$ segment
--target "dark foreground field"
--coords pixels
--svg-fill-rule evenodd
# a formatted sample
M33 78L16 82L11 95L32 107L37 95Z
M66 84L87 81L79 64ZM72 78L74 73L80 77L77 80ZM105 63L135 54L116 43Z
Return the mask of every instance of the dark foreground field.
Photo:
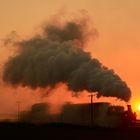
M49 140L56 139L60 140L65 139L70 139L85 140L92 139L97 140L101 139L108 140L108 139L115 140L137 140L135 139L139 140L140 138L140 128L117 128L113 129L109 128L96 128L92 127L78 126L62 124L54 124L40 125L36 125L24 123L0 123L0 137L4 139L8 138L6 137L17 139L37 139L35 138L42 140L47 139Z

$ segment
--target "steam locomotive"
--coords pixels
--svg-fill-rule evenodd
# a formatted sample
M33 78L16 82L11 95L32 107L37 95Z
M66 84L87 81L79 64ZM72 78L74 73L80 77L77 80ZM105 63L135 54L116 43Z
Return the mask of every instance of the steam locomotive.
M49 105L45 103L38 103L33 105L30 111L25 111L20 113L20 121L36 123L63 123L67 124L84 125L90 126L107 127L116 127L125 126L130 127L135 126L139 123L138 122L136 118L136 113L133 112L130 105L127 106L127 110L125 112L124 107L120 106L112 106L108 103L104 102L97 102L99 103L95 103L91 104L90 103L80 104L73 104L69 103L65 104L62 108L61 113L57 114L50 114L49 111Z

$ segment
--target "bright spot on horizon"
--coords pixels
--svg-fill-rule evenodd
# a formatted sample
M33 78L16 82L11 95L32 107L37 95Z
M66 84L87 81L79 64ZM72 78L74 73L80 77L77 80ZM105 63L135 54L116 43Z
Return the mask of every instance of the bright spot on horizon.
M138 105L138 111L140 111L140 105Z

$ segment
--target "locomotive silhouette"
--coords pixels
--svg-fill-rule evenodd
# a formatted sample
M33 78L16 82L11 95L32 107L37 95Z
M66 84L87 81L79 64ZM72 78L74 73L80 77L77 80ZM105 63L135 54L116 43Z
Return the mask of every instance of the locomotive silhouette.
M50 123L62 123L69 124L93 126L106 127L111 127L130 126L135 126L139 123L138 122L136 118L136 113L132 111L131 106L132 105L127 105L127 110L125 111L123 106L111 106L109 103L105 102L99 102L95 103L91 103L93 104L88 103L80 104L74 104L68 103L63 106L62 109L61 113L57 114L50 114L49 111L49 105L45 103L38 103L33 105L30 111L25 111L20 113L20 121L34 123L45 123L43 124Z

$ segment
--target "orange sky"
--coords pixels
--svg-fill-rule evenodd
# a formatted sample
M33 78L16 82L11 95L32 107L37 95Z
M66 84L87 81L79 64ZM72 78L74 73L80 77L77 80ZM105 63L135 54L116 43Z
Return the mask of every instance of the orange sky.
M92 52L93 56L97 57L103 64L113 69L127 82L130 87L132 91L132 97L131 102L133 106L136 104L140 104L140 55L139 57L140 49L140 41L139 37L140 31L140 8L139 10L140 0L70 0L72 1L64 0L9 0L0 0L0 39L2 39L13 30L17 31L19 35L23 36L27 36L37 31L42 22L43 22L50 16L57 13L59 11L63 11L74 12L83 9L87 10L93 21L94 25L97 29L99 33L99 37L93 42L95 43L90 43L90 47L87 48ZM3 50L0 48L0 54L3 54Z

